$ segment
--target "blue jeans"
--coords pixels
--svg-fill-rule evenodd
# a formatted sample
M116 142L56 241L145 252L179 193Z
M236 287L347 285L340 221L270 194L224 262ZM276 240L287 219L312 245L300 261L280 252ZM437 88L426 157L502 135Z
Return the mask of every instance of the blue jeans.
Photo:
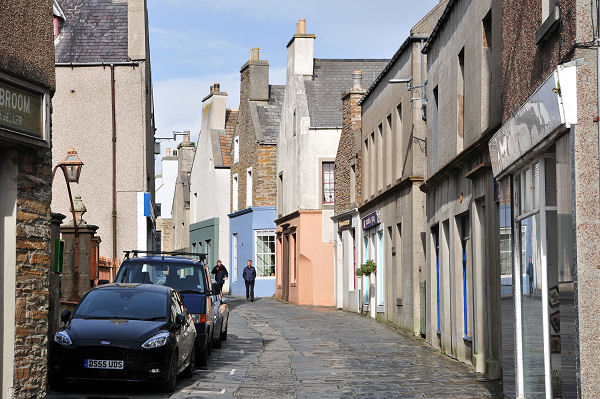
M254 286L255 282L254 280L250 281L245 280L246 292L246 299L249 299L254 300Z

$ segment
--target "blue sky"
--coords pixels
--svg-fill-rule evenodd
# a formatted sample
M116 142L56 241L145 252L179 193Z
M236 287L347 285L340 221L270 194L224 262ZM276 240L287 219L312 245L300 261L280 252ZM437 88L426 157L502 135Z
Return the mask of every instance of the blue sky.
M306 0L300 1L270 0L148 0L152 73L157 137L171 136L173 130L191 130L193 138L197 138L200 129L201 99L208 94L211 83L220 82L222 91L228 92L228 107L237 109L239 102L239 69L247 61L250 48L260 47L260 58L269 60L271 84L283 84L285 80L286 45L294 33L299 18L307 19L307 33L316 34L315 58L390 58L409 34L409 29L437 4L438 0L407 1L403 0L377 0L369 2L350 0ZM173 146L172 142L163 142L162 148Z

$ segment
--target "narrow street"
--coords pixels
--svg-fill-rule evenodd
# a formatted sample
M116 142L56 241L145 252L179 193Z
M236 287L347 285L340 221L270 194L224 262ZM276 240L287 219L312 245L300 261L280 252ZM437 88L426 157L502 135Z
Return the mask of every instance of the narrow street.
M207 368L197 369L193 379L180 379L174 395L155 394L155 387L117 384L73 385L69 393L50 392L48 398L216 398L436 398L501 398L499 384L477 378L467 367L440 354L425 344L404 335L371 319L354 314L327 308L305 307L282 303L270 298L248 303L238 297L230 302L229 338L220 349L213 349Z

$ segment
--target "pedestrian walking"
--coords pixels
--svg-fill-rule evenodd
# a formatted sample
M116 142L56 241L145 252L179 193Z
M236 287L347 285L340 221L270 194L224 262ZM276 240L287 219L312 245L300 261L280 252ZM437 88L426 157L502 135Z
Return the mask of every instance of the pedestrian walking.
M224 265L223 265L221 260L218 260L216 266L212 269L211 273L215 275L215 280L219 286L219 290L220 292L222 288L226 279L228 279L228 274L227 270Z
M529 288L529 296L531 296L533 292L533 273L534 275L533 267L532 258L533 257L529 256L529 261L526 269L526 273L528 278Z
M243 272L243 277L245 281L246 289L246 297L247 301L254 302L254 287L256 275L256 270L252 265L252 261L248 259L247 266Z

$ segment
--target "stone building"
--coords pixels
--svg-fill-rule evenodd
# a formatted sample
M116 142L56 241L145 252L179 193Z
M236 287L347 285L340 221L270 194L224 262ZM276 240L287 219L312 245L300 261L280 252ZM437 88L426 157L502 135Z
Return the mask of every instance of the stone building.
M54 53L52 34L53 2L49 0L27 0L18 2L3 2L0 6L1 14L8 17L0 18L0 31L2 35L0 42L0 186L2 190L0 197L0 264L2 268L0 275L0 332L0 373L2 398L45 398L47 364L49 243L50 239L50 210L52 175L51 130L51 99L55 90ZM57 184L66 191L65 183L57 175Z
M425 106L422 98L425 81L425 56L421 52L425 42L446 6L443 0L410 30L410 34L361 100L362 116L362 128L356 143L361 154L362 166L361 202L353 225L358 233L358 243L349 245L359 248L359 264L371 259L376 263L376 273L351 282L350 286L361 290L360 307L374 317L401 328L415 335L425 334L421 327L425 321L425 244L423 238L425 194L419 190L426 172L426 139Z
M356 271L360 264L361 255L360 246L356 246L356 236L360 237L360 223L358 211L358 207L361 202L362 164L362 153L360 149L361 121L361 108L359 103L366 92L362 87L362 71L353 71L353 85L351 89L342 93L342 127L335 160L334 173L334 196L335 200L333 221L336 234L334 234L334 276L335 304L337 308L357 312L361 311L360 279L356 276Z
M600 189L599 180L598 73L597 64L600 54L595 46L587 46L598 41L598 4L580 0L552 2L539 0L525 3L512 0L502 0L502 9L502 127L488 142L494 176L498 181L499 199L496 211L501 221L495 233L500 239L499 255L501 268L495 282L501 287L502 362L505 397L586 398L600 397L598 354L600 350L600 314L598 310L600 282L598 268Z
M269 84L269 65L267 60L260 60L259 48L251 49L249 60L241 67L240 98L239 111L232 143L231 184L231 211L229 215L230 271L230 290L232 294L245 295L245 286L242 274L248 260L252 260L257 272L255 287L255 296L272 296L275 291L275 243L276 167L277 141L285 86Z
M196 148L194 143L190 141L190 131L184 131L182 142L178 144L176 158L177 156L177 176L174 187L173 201L171 209L172 216L171 220L172 234L172 250L177 251L190 252L190 188L192 167ZM206 249L201 252L206 253Z
M423 239L426 243L425 294L426 308L425 333L427 341L447 355L472 365L475 371L493 379L500 377L499 290L497 279L499 263L498 254L498 217L496 210L496 193L487 146L489 139L499 126L501 117L500 90L500 9L498 3L487 0L472 2L464 0L450 0L422 50L427 54L426 116L427 120L427 171L425 183L420 187L426 195L426 225Z
M177 151L171 152L171 148L167 148L165 154L161 159L161 174L155 176L156 228L156 243L154 249L164 251L172 251L173 238L172 215L173 198L175 190L175 183L177 179L178 166Z
M99 224L98 234L102 237L101 255L108 258L122 258L124 250L136 248L143 250L152 248L154 231L154 120L146 0L131 0L116 2L109 0L86 1L78 0L56 0L65 19L59 17L55 24L56 53L55 58L57 88L54 100L53 123L53 157L61 160L69 148L74 147L85 165L75 194L80 194L88 209L88 218ZM55 185L52 194L54 211L68 215L70 205L67 194L63 188Z
M202 100L202 113L201 130L197 143L191 173L190 194L190 248L192 252L208 252L208 263L211 268L220 258L229 270L228 262L229 252L229 220L228 215L230 211L230 188L231 146L238 110L227 109L227 93L220 90L220 83L215 83L210 89L209 94ZM223 288L228 291L229 279Z
M333 247L334 233L331 218L334 214L334 163L342 126L342 102L340 94L352 86L352 72L356 70L362 71L363 86L368 87L379 74L389 60L371 59L314 59L314 35L306 33L305 20L299 20L296 33L287 45L287 68L285 93L277 147L277 261L276 272L277 280L276 297L299 304L334 306L334 270Z

